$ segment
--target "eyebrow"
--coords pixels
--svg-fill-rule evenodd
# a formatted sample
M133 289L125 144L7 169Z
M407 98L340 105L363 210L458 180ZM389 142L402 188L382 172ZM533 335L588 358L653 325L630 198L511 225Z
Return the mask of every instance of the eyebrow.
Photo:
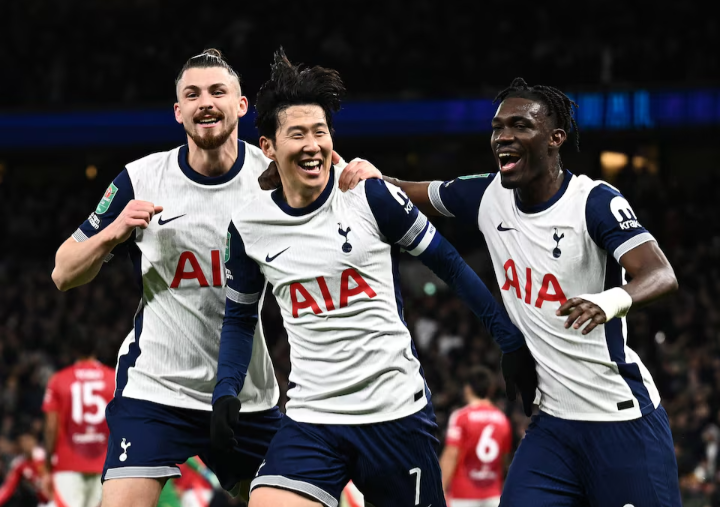
M208 89L213 89L221 87L228 87L229 85L225 83L216 83L209 86ZM183 88L183 92L189 90L198 90L201 88L195 85L187 85Z
M304 130L309 129L304 126L300 125L295 125L288 127L287 131L296 130ZM327 128L328 127L326 123L324 122L319 122L312 125L308 128L310 129L314 129L319 127L323 127Z
M516 115L512 115L514 116L507 117L497 116L492 119L493 122L499 122L505 120L514 121L512 122L519 121L526 121L533 122L534 120L532 117Z

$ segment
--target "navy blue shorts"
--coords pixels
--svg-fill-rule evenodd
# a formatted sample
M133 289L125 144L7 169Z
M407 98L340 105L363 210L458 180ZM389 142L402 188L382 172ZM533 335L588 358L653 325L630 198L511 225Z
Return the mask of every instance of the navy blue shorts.
M167 406L148 401L116 396L107 406L106 417L110 432L107 455L101 480L135 477L158 478L177 477L181 475L178 465L184 463L188 458L196 455L214 472L225 489L232 490L238 482L253 478L267 451L272 439L280 427L283 416L277 407L270 410L254 413L241 413L239 424L234 430L238 445L231 451L223 454L212 451L210 443L210 424L211 412Z
M366 501L377 507L442 507L446 505L442 490L441 473L437 457L438 441L435 436L437 429L433 406L429 404L418 413L393 421L359 425L341 425L300 423L285 417L251 488L267 486L290 490L312 498L329 507L337 507L340 495L350 479L363 494Z
M590 422L559 419L542 412L534 417L511 464L501 499L501 507L529 506L538 507L604 507L608 506L661 507L681 507L677 465L667 412L661 407L636 420L617 422Z

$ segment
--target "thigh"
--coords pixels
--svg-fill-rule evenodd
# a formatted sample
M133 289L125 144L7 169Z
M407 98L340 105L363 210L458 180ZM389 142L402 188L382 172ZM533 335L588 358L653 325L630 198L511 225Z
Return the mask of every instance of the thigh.
M442 487L441 472L436 452L438 442L434 434L436 428L432 407L429 403L422 411L407 417L393 421L351 427L353 439L357 450L357 458L352 468L351 475L353 482L363 494L366 501L377 507L405 507L424 506L442 507L446 505Z
M599 507L607 505L632 505L636 507L681 507L681 501L678 480L678 473L672 437L666 412L660 407L653 412L633 421L601 423L595 423L592 431L588 433L583 443L586 450L585 480L590 504Z
M147 478L137 478L135 477L110 480L104 482L102 488L102 507L125 507L129 506L138 507L156 507L166 478L157 479Z
M209 448L200 454L200 459L215 473L223 488L235 495L241 494L240 485L244 482L249 482L255 475L258 469L265 458L271 442L279 429L284 415L276 407L270 410L254 413L241 413L239 423L234 429L238 445L228 452L222 453Z
M327 505L309 497L303 496L293 491L282 489L263 487L254 492L248 507L323 507Z
M198 454L203 449L209 447L209 427L210 413L187 410L129 398L117 397L111 401L106 411L106 418L110 432L106 459L102 476L103 481L125 478L160 478L177 477L181 475L178 464L183 463L190 457Z
M251 482L250 505L257 507L265 505L284 505L281 501L294 506L293 499L298 495L327 507L336 507L342 490L349 480L347 452L336 435L335 426L298 423L285 416L279 429L268 450L265 460L258 469L256 478ZM296 495L283 495L283 499L272 491L288 490ZM266 503L277 496L277 504Z
M59 507L85 507L84 503L85 497L85 485L83 479L83 474L78 472L66 471L53 473L52 478L54 496L55 504Z
M585 493L578 470L578 456L572 448L573 435L566 422L543 413L534 417L512 461L504 487L500 503L501 507L531 506L536 507L584 507L588 505L585 499Z

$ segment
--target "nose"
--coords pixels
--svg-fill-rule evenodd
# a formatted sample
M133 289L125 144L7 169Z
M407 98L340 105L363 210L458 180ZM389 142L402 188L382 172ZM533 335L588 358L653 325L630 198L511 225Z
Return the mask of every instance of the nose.
M313 136L309 136L307 141L304 147L303 146L303 151L307 153L314 154L318 153L320 151L320 147L315 137Z
M499 144L503 145L510 144L514 141L514 135L510 129L501 128L497 130L496 129L494 135L495 141Z
M212 110L214 106L213 105L213 97L211 94L207 93L202 93L200 97L200 103L199 108L202 110Z

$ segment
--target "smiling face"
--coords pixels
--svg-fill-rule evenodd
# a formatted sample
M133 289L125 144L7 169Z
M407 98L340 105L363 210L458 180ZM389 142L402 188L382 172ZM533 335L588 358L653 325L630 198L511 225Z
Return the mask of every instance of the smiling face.
M327 184L331 162L333 143L324 110L316 104L290 106L278 112L278 127L273 140L263 136L259 141L265 155L276 162L288 202L292 205L291 194L302 195L304 201L312 201L318 197Z
M491 147L500 171L502 185L506 188L523 188L546 174L550 174L557 162L557 152L566 138L565 130L555 128L553 118L548 116L546 105L541 102L524 98L512 97L504 100L500 105L492 122Z
M209 67L207 68L191 68L185 71L177 86L178 102L174 105L176 121L182 124L190 140L200 149L211 150L219 148L230 139L236 143L238 119L246 114L248 108L247 99L241 95L238 80L222 67Z

